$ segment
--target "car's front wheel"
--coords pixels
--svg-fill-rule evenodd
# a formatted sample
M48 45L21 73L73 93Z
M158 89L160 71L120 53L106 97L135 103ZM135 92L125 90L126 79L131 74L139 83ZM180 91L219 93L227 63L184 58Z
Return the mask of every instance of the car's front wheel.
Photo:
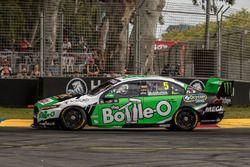
M79 130L83 128L86 124L87 119L86 114L84 110L78 107L70 107L68 108L67 108L62 111L60 119L63 129L68 130Z
M198 114L193 110L189 108L185 108L178 110L175 115L173 120L174 124L172 125L176 130L189 131L193 130L197 125L198 123Z

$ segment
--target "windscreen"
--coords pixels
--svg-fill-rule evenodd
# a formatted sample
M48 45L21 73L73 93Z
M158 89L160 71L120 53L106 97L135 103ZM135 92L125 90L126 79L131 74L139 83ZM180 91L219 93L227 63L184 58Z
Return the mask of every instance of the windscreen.
M96 95L105 90L106 90L119 82L120 82L120 81L116 79L112 79L108 81L93 89L88 93L88 95L92 96Z

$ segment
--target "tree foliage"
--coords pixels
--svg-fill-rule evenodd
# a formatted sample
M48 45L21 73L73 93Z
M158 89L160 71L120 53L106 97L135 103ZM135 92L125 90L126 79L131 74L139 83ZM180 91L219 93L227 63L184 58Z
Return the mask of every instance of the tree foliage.
M203 39L204 35L205 27L205 23L200 23L200 24L193 26L189 27L187 30L181 31L178 29L168 32L162 34L162 38L163 40L172 41L183 41L181 42L188 41L198 39ZM241 28L246 27L250 27L250 12L244 9L243 9L238 12L233 14L232 14L224 19L223 21L222 28L224 30L228 30L232 29L236 27L238 28L241 27ZM210 32L211 34L215 34L217 30L217 23L215 22L210 22Z
M30 31L35 24L37 20L33 18L39 18L40 6L40 1L26 0L27 1L17 0L9 0L7 1L0 1L0 9L1 7L0 14L0 41L5 45L1 45L7 48L9 48L13 40L18 41L25 37L27 39L31 38L32 34Z

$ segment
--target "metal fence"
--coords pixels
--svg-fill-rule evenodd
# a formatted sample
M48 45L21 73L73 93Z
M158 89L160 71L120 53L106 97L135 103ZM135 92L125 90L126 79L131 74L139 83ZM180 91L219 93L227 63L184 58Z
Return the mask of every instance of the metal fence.
M221 33L222 39L222 75L224 78L228 78L238 80L250 81L250 29L249 20L250 22L249 12L248 12L244 10L240 12L240 13L223 17L223 20L230 20L230 23L234 25L230 28L227 26L228 22L223 22L222 25L222 35Z
M114 1L70 0L54 0L24 1L12 1L0 2L0 56L1 74L4 65L8 65L11 69L11 75L5 77L20 78L30 78L42 76L68 76L114 76L126 74L152 74L185 77L206 77L217 76L225 78L250 81L249 68L249 38L250 32L246 25L235 25L229 28L222 24L231 17L229 9L225 14L223 8L220 12L210 15L210 27L209 48L206 48L204 41L206 13L199 6L183 3L178 3L174 0L159 0L153 1L149 0L127 1L120 0Z

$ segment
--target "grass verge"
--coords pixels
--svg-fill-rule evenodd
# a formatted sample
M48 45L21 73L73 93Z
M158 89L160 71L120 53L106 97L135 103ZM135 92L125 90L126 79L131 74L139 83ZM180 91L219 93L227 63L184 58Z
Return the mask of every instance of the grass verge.
M0 107L0 118L4 118L21 119L32 119L33 113L32 114L33 109L23 108L6 108ZM225 107L226 113L224 118L232 119L235 118L250 118L250 107L238 107L234 106L232 107Z
M33 115L33 109L23 108L8 108L0 107L0 118L5 118L20 119L32 119Z
M225 107L225 112L226 110L224 117L225 118L231 119L236 118L234 119L241 118L250 118L250 107L232 106L234 107Z

